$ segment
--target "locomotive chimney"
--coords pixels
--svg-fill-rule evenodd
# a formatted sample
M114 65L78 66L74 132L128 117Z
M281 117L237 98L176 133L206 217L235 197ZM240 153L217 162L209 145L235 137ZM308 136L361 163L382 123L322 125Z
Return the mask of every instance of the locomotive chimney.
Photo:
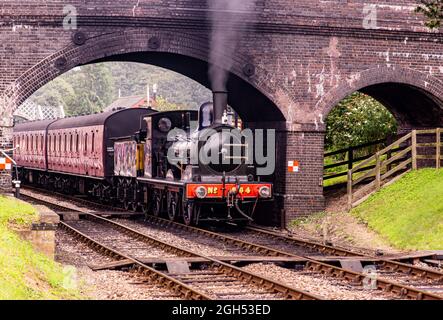
M214 124L222 124L222 120L224 111L227 107L228 93L225 91L214 91L213 94L213 100Z

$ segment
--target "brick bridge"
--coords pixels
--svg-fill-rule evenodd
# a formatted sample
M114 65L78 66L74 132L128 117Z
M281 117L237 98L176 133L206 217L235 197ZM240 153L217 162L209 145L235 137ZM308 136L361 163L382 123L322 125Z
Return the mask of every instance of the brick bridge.
M241 35L240 45L235 51L228 86L230 93L230 103L250 126L278 129L278 161L275 182L279 209L285 209L287 219L323 209L324 203L322 184L323 152L325 128L324 121L331 109L344 97L356 91L362 91L381 101L396 117L402 131L418 128L442 126L443 76L443 34L429 31L422 24L423 17L413 12L417 1L406 0L340 1L256 0L256 5L245 11L231 13L253 23L239 31ZM184 74L209 87L207 74L210 30L206 0L138 0L124 1L78 0L63 1L55 0L4 0L1 5L0 42L0 103L2 138L8 138L13 110L38 89L56 77L78 65L104 61L137 61L161 66ZM289 173L286 166L289 160L300 160L300 173ZM219 67L228 67L231 63L220 51Z

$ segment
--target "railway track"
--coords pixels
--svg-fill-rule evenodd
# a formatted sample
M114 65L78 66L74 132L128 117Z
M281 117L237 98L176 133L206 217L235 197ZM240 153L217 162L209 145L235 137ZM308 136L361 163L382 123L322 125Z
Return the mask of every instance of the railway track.
M123 225L91 213L87 210L77 209L89 223L82 221L60 222L61 227L76 238L98 252L113 258L115 262L123 262L127 265L132 265L131 270L148 281L153 281L171 290L185 299L205 300L210 299L235 299L248 300L253 299L302 300L319 300L323 298L312 294L283 284L244 270L228 263L181 248L154 238ZM143 260L153 256L144 256L143 252L151 252L158 249L158 256L173 258L178 257L200 258L205 261L205 269L189 270L177 273L160 271L145 264ZM27 195L24 196L31 198L35 201L48 204L62 210L61 213L71 212L73 208L67 208L60 204Z
M302 256L296 255L290 252L279 250L275 248L254 243L202 229L188 226L163 219L154 217L148 217L148 223L157 225L168 228L173 228L177 230L186 230L203 236L212 238L265 256L282 256L296 258L304 261L306 270L314 273L318 273L337 278L344 279L350 282L362 284L367 277L365 274L344 269L336 266ZM391 276L401 274L405 275L405 279L402 279L403 284L379 277L377 277L376 285L377 289L393 293L403 298L416 299L430 299L435 300L443 298L429 291L435 290L435 282L438 282L437 289L439 289L442 274L426 269L415 267L410 265L386 260L381 262L380 266L384 267L387 275ZM301 240L288 237L286 241L294 242L298 245L308 246L311 249L331 254L348 256L355 255L353 252L335 247L305 242ZM199 255L203 258L208 259L218 265L223 262ZM411 275L414 279L420 276L420 281L411 281ZM141 236L139 231L131 230ZM415 286L408 286L408 282ZM186 281L192 281L192 279L186 279ZM427 289L426 291L419 288Z
M378 255L363 254L359 252L335 246L326 245L321 243L306 240L302 240L292 236L279 233L261 228L259 227L249 226L245 229L252 233L254 233L266 239L267 245L274 246L278 246L280 242L286 243L290 246L295 247L302 247L310 249L326 255L350 257L359 257L373 260L376 263L378 270L389 272L397 272L424 278L433 281L443 283L443 272L438 271L430 268L426 268L398 261L394 259L388 259ZM277 241L273 243L269 241L271 239Z
M372 256L365 256L346 249L321 244L298 239L287 236L283 236L257 228L251 227L246 230L253 230L269 237L270 236L290 244L294 248L308 248L310 252L314 251L325 255L340 256L337 260L348 257L357 260L364 260L377 267L377 289L388 291L403 296L406 294L407 298L418 299L426 292L433 298L443 299L443 297L432 293L434 291L443 293L443 273L430 269L415 266L408 264ZM177 230L187 230L196 234L218 240L230 245L234 245L239 247L262 255L277 256L282 256L298 258L305 263L305 268L312 271L324 273L337 277L343 277L354 282L360 282L365 275L360 273L338 267L334 265L304 256L297 255L292 252L291 248L287 247L285 251L281 249L281 243L271 243L267 238L266 245L248 241L236 237L213 232L203 229L189 226L157 217L149 216L147 222L154 225Z
M186 250L151 237L113 221L93 214L87 213L84 218L96 225L92 227L90 223L85 225L85 221L73 222L62 222L61 226L76 237L105 254L118 257L117 261L123 259L127 262L134 263L138 271L144 275L149 274L149 280L156 280L186 298L209 299L231 299L235 296L239 299L255 299L259 298L276 299L316 300L321 298L298 289L292 288L285 285L246 271L227 263ZM155 249L160 250L161 256L176 257L197 257L208 261L205 270L189 270L178 273L167 273L151 268L143 263L143 252L151 252ZM219 289L224 288L229 284L229 289ZM122 243L131 244L125 247ZM140 242L147 245L141 247ZM117 252L116 245L119 249Z

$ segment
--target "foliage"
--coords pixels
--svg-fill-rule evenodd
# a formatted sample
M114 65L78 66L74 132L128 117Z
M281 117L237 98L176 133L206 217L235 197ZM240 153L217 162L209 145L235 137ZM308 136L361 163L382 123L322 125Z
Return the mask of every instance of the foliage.
M386 138L387 136L395 134L397 130L396 120L388 110L378 102L365 94L359 93L354 93L343 100L332 110L327 119L326 149L331 151L359 145ZM362 150L362 153L367 153L369 150Z
M416 8L416 12L424 14L426 18L425 25L431 29L435 29L440 27L443 19L443 0L420 0L420 5Z
M168 101L164 98L162 96L158 96L156 100L155 107L153 108L159 111L167 111L180 110L184 110L189 109L185 106L187 105L172 103Z
M367 223L369 227L388 239L392 244L401 249L416 250L443 250L443 170L424 169L409 173L399 181L385 188L373 195L361 205L353 210L351 213Z
M153 96L152 85L157 83L159 96L158 103L161 110L171 110L176 107L180 109L197 109L202 103L211 99L210 91L191 79L171 71L151 65L123 62L106 62L78 67L57 78L38 90L31 98L33 102L43 105L64 106L67 115L73 115L88 114L101 111L112 102L118 98L120 92L122 96L147 95L147 86L149 83Z
M24 241L14 232L10 230L8 226L13 225L27 225L36 220L36 213L32 206L8 197L0 196L0 300L9 299L17 300L30 299L77 299L81 297L76 288L70 288L66 287L67 280L67 275L63 273L63 268L52 260L34 250L30 243Z
M197 109L202 103L211 99L211 91L200 84L185 76L169 70L152 65L136 63L114 62L105 63L110 69L114 79L116 92L115 99L118 95L118 89L121 89L122 96L138 95L142 95L146 94L147 86L149 84L151 88L151 94L153 94L152 89L153 84L158 84L158 95L168 102L174 104L182 106L187 109Z
M89 114L100 111L112 102L113 98L112 95L114 84L111 72L105 64L97 64L84 66L80 68L76 68L57 78L36 92L31 99L36 103L43 105L50 105L54 106L63 105L68 115L74 115Z

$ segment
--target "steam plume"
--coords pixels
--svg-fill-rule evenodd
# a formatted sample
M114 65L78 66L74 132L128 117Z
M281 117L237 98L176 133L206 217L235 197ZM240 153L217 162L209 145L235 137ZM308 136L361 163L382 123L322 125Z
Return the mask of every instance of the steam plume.
M209 63L210 61L209 74L213 91L226 91L226 85L228 78L228 74L233 64L233 56L241 36L240 30L248 23L246 17L250 17L250 15L246 16L245 13L249 13L254 12L256 0L208 0L210 11L210 19L212 23L212 31L210 43L210 52ZM223 70L217 66L223 58Z

